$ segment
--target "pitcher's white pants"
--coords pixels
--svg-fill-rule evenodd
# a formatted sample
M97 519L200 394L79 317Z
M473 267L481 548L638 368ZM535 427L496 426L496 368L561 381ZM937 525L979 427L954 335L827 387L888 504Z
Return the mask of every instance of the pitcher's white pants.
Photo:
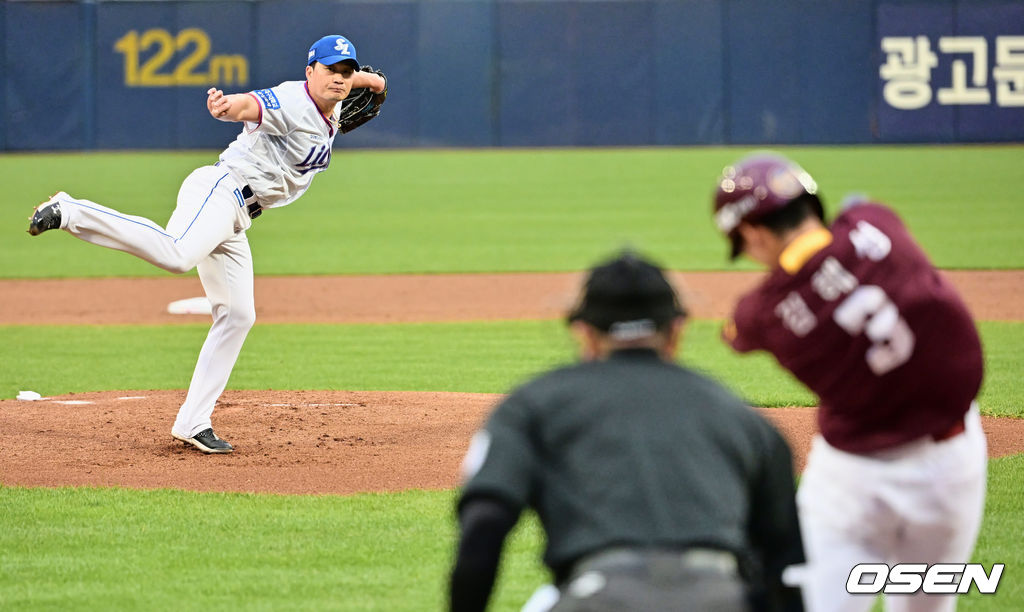
M816 436L796 495L807 562L802 585L807 612L858 612L870 610L876 595L849 595L845 588L853 565L864 563L968 563L973 551L983 515L987 466L987 446L977 407L974 403L965 418L966 432L939 443L927 437L871 456L848 454L831 446L820 436ZM885 607L891 612L939 612L956 610L956 596L915 595L885 595Z
M255 321L252 257L245 231L252 225L240 193L242 186L221 167L207 166L195 170L183 183L179 191L176 207L165 229L146 218L127 215L87 200L61 198L62 228L84 241L130 253L159 267L175 273L184 273L198 266L199 277L212 306L213 324L201 350L185 401L181 406L172 430L179 435L189 437L211 426L210 418L216 401L224 389L247 334Z

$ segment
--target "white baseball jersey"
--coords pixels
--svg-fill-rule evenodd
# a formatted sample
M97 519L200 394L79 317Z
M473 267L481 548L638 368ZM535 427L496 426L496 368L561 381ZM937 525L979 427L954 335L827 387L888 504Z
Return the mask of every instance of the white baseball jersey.
M270 208L284 206L294 201L308 189L315 174L327 168L330 162L332 144L337 132L335 115L324 117L310 95L305 81L287 81L275 87L250 92L260 106L261 116L259 122L245 122L242 131L220 156L221 166L226 166L236 177L249 185L263 208Z
M255 321L252 257L246 234L252 223L242 193L247 184L263 208L284 206L298 198L309 188L314 175L328 167L336 131L336 116L323 116L309 94L304 81L290 81L273 88L250 92L260 105L260 121L246 123L237 139L223 152L217 165L198 168L185 179L178 194L177 205L165 228L145 218L125 214L99 204L60 193L50 201L61 204L61 227L82 240L127 252L172 272L183 273L195 267L212 306L213 324L201 350L187 395L172 427L172 435L179 440L189 438L210 427L215 402L223 392L248 331Z

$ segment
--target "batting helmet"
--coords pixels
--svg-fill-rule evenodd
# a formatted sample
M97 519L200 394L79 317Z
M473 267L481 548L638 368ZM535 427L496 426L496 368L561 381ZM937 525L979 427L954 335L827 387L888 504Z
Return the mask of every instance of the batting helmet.
M725 168L718 182L714 200L714 218L717 228L731 240L731 259L735 259L744 248L738 228L742 222L754 223L803 196L820 219L824 220L823 206L817 194L817 185L808 173L795 163L780 155L768 152L760 152L748 156Z

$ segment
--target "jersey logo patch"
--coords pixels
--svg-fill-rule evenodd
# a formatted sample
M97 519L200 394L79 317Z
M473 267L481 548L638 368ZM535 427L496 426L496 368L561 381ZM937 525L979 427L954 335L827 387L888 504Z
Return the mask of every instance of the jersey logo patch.
M258 96L268 110L280 109L280 104L277 97L272 90L268 89L254 90L254 95Z

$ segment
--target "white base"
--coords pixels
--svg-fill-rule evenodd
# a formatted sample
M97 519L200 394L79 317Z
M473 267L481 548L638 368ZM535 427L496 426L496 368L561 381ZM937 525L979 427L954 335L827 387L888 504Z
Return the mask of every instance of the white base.
M167 309L168 313L173 314L196 315L208 315L212 314L212 307L209 301L205 296L177 300L168 304Z

